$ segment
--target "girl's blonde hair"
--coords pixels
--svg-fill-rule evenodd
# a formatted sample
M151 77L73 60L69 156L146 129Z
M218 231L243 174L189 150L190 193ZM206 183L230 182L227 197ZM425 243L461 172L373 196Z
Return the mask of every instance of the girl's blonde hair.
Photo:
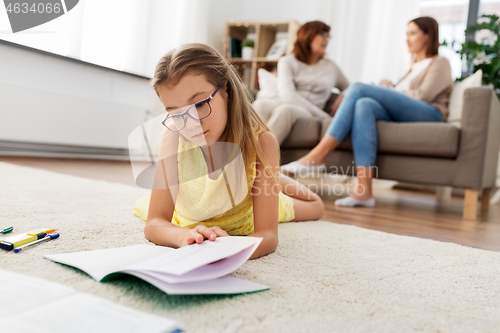
M279 183L273 173L268 171L268 163L259 144L256 133L265 130L270 131L252 107L250 102L251 98L241 79L232 65L216 50L210 46L198 43L184 44L178 49L171 50L160 59L155 69L151 85L159 97L158 89L160 85L166 84L170 86L176 85L184 75L191 73L202 74L212 84L217 87L227 82L228 106L227 124L224 133L227 141L239 146L243 155L246 171L250 170L254 152L263 164L275 183L279 186Z

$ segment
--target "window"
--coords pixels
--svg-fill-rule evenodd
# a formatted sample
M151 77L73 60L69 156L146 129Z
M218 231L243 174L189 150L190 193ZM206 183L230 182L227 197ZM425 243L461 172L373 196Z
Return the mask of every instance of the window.
M500 0L481 0L480 3L478 13L479 17L480 16L484 14L486 15L490 15L494 14L495 15L500 16ZM483 39L488 39L492 38L491 33L491 32L484 30L482 31L478 31L476 34L476 40L479 44ZM496 41L492 41L493 44Z
M467 26L467 22L469 7L469 0L419 0L420 16L429 16L434 18L439 24L439 35L441 44L445 40L450 44L455 41L454 47L440 47L439 53L450 61L453 79L461 76L462 70L462 61L459 54L455 52L461 49L461 44L465 42L465 30Z

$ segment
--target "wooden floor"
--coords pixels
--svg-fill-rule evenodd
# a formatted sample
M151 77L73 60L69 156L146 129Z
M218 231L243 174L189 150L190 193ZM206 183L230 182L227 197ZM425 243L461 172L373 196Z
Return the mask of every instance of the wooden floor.
M426 191L408 190L378 187L374 189L374 193L377 204L374 209L362 208L341 208L334 206L335 195L324 195L325 213L322 220L343 224L355 225L364 228L396 234L425 238L454 243L489 250L500 251L500 205L491 205L488 215L479 216L477 221L462 220L462 213L463 197L453 197L450 203L437 203L434 194ZM136 186L134 180L131 167L129 161L118 161L42 158L0 156L0 161L18 165L48 170L60 173Z

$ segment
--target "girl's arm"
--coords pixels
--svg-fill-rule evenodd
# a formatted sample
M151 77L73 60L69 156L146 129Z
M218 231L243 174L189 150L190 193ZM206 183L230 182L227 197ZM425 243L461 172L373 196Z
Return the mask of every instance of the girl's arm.
M178 135L173 135L167 131L163 138L156 167L146 225L144 229L145 237L150 241L158 245L177 248L195 243L201 243L206 239L214 240L220 236L227 236L228 234L218 227L208 228L202 225L199 225L193 229L186 229L173 224L171 222L175 206L171 189L176 193L179 186L175 184L169 187L168 178L177 179L177 160L176 156L178 144ZM167 170L169 170L169 176L167 176Z
M259 246L249 259L254 259L266 255L275 251L278 244L278 227L279 187L264 168L263 164L257 156L256 175L252 191L253 197L254 233L248 236L258 237L262 237L263 239ZM274 174L279 184L279 144L275 136L270 131L265 131L259 135L259 143L262 148L263 152L268 164L267 170Z
M186 229L175 225L170 222L172 218L173 212L175 207L167 181L165 179L166 189L154 189L152 190L150 203L146 225L144 229L145 237L150 241L158 245L176 248L196 243L202 243L206 238L214 242L217 237L228 236L227 232L218 227L213 227L209 228L202 225L198 225L193 229ZM162 164L158 162L157 166L160 172Z

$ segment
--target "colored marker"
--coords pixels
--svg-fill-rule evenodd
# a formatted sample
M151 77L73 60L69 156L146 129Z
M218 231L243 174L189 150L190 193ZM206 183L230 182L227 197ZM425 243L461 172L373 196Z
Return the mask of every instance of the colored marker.
M58 238L59 237L59 233L53 233L45 236L45 237L33 242L27 244L16 248L14 250L15 253L17 253L26 248L33 245L47 241Z
M9 251L26 244L37 240L46 236L47 233L51 233L55 231L54 229L41 228L39 229L32 230L26 233L22 233L9 236L3 239L0 243L0 249Z
M5 228L0 231L2 234L6 234L12 231L13 231L13 227L11 226L6 228Z

